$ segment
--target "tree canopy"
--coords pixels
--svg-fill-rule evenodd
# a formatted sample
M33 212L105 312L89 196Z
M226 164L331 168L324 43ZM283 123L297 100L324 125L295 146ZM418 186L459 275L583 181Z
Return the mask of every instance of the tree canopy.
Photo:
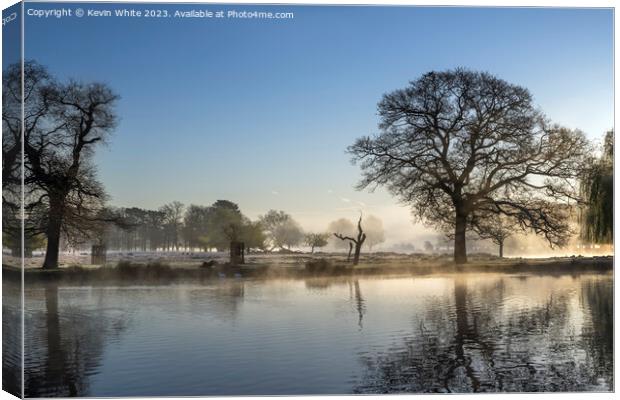
M107 85L100 83L84 83L75 81L61 82L54 79L43 66L33 61L28 61L23 64L10 65L3 75L3 139L8 140L3 146L3 174L8 184L15 183L16 171L20 171L19 145L23 145L24 170L24 233L27 239L44 233L48 242L43 267L52 268L58 267L58 257L61 235L70 241L76 241L89 236L95 228L98 216L103 208L106 195L102 185L98 180L92 158L96 146L104 142L114 129L117 122L115 107L118 96ZM10 209L12 199L7 198L5 211ZM21 123L21 104L24 112L23 127ZM23 79L23 98L21 87Z
M301 243L304 238L304 234L301 227L292 217L292 216L283 211L269 210L265 215L260 217L259 219L266 233L267 237L271 244L271 250L288 248L288 249Z
M580 188L584 202L584 206L580 214L580 225L581 229L580 236L583 241L588 243L605 244L613 243L613 152L614 132L612 130L606 133L601 156L597 158L593 158L581 177Z
M379 133L373 137L363 136L348 148L353 162L360 165L363 175L358 189L384 186L402 202L410 206L414 214L424 222L441 230L455 232L455 262L467 262L465 235L475 214L500 214L516 220L520 226L544 236L550 245L564 245L569 235L566 213L567 208L557 207L558 202L571 202L578 198L575 181L588 151L588 143L581 132L550 123L543 113L534 106L530 92L521 86L511 84L488 73L458 69L426 73L407 87L384 95L378 106L380 119Z
M307 246L311 248L311 253L314 253L315 248L319 248L323 247L327 245L330 234L328 233L307 233L304 238L304 242Z

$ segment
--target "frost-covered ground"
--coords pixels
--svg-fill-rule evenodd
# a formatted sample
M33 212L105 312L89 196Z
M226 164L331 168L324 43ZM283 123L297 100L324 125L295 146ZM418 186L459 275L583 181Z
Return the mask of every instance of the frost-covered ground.
M124 260L133 264L161 264L176 268L199 268L206 262L218 264L226 264L230 260L227 252L124 252L110 251L107 255L106 266L113 266ZM335 264L346 264L346 253L331 253L315 252L314 254L298 252L284 253L273 253L252 253L245 256L245 261L248 266L256 265L285 268L290 267L300 267L313 260L323 259ZM426 254L422 253L406 254L387 252L375 252L373 253L362 253L360 259L360 267L405 266L423 266L452 264L452 256L448 254ZM509 257L501 259L493 255L483 253L469 255L469 263L482 264L492 264L496 265L522 263L528 264L565 259L571 259L571 257L557 257L519 258ZM89 252L63 252L60 256L60 268L75 266L86 268L95 268L103 266L91 264L91 257ZM25 259L25 266L29 269L41 268L45 254L36 251L33 256ZM3 257L3 265L20 266L20 260L4 252Z
M115 265L121 261L127 261L139 264L159 263L182 268L200 267L205 262L213 261L218 264L225 264L230 260L227 252L122 252L110 251L107 255L106 265ZM314 254L297 252L291 253L252 253L244 257L247 265L269 265L279 267L296 266L303 265L310 260L324 259L334 262L346 262L346 253L329 253L315 252ZM360 260L360 264L393 263L407 263L427 261L450 260L450 255L408 254L378 252L362 254ZM60 256L60 267L78 266L85 267L98 267L101 265L92 265L90 253L86 252L63 252ZM24 259L26 268L38 268L43 264L44 254L36 251L32 257ZM3 264L15 266L19 266L19 258L11 257L9 253L3 253ZM475 257L488 260L497 258L489 255L480 255Z

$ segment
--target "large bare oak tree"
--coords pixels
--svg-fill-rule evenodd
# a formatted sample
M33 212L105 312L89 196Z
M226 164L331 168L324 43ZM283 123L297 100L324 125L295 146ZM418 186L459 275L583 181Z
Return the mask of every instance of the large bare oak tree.
M521 227L543 235L552 246L566 244L569 229L565 215L566 207L557 207L558 202L569 202L578 199L574 179L581 167L584 154L588 152L588 144L582 133L551 124L534 105L529 91L484 72L457 69L443 72L426 73L407 87L384 95L378 106L381 132L373 137L361 137L348 149L355 163L360 165L364 175L359 188L385 187L402 202L411 206L414 214L426 223L442 230L453 230L455 239L454 262L461 264L467 262L465 235L475 215L496 214L515 219Z
M69 239L87 236L100 223L105 197L104 189L97 179L92 157L95 147L104 141L117 124L114 107L118 97L108 86L99 83L59 82L52 78L44 67L33 61L23 63L24 96L22 100L21 90L13 90L19 86L22 77L20 64L8 68L3 79L3 99L11 105L3 111L3 137L8 137L22 127L15 122L21 119L21 103L24 109L23 132L18 132L23 138L24 212L24 233L26 237L43 233L46 237L47 245L43 268L57 268L61 235ZM3 163L3 175L8 175L10 180L18 168L22 157L12 157L11 149L3 147L3 153L10 155Z

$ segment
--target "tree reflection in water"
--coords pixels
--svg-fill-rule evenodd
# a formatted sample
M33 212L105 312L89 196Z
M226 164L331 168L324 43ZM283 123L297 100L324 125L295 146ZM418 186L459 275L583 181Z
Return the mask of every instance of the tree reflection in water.
M355 308L358 314L358 325L361 330L363 327L363 317L366 311L365 301L360 288L359 279L355 279L353 282L349 281L350 290L351 296L354 301Z
M343 356L342 373L330 382L344 394L352 390L357 393L430 392L564 391L609 390L613 389L612 286L610 275L553 276L463 275L451 278L412 279L425 293L410 292L411 278L380 280L350 277L338 279L306 279L304 288L295 282L228 280L206 282L200 285L121 287L64 287L53 284L30 286L26 292L26 396L34 397L81 396L127 392L139 379L138 388L145 391L170 370L191 378L169 388L169 382L153 389L153 393L185 392L188 383L194 385L192 393L207 393L219 381L229 385L231 394L241 378L245 378L247 393L270 392L276 384L257 375L274 379L314 361L305 371L310 379L329 380L335 371L325 371L326 361L337 362ZM252 367L259 356L272 364L263 371ZM204 374L213 376L223 369L236 373L219 375L207 383ZM398 309L398 318L384 312L407 305L412 307ZM285 358L285 369L279 369L279 355ZM119 382L119 378L135 373L137 377ZM263 318L271 312L283 313L276 318ZM308 394L321 387L304 387Z
M104 296L111 295L104 290L97 290L92 293L99 297L90 307L78 304L65 292L54 283L48 283L43 288L27 292L29 307L26 317L26 364L25 391L27 397L61 397L88 396L90 391L90 377L101 368L103 352L107 344L117 339L127 326L129 316L134 312L141 312L140 308L130 312L106 308L104 304ZM233 318L244 295L244 281L224 281L185 291L188 297L188 306L191 313L207 313L217 318L228 319ZM177 291L163 291L158 287L140 289L144 291L156 291L162 295L174 295ZM172 313L179 299L173 298L159 299L170 304ZM132 296L133 289L125 292L114 291L114 296L124 295ZM205 297L211 299L206 307L202 301Z
M348 285L349 295L349 301L358 318L357 323L360 330L363 328L363 319L366 312L366 301L363 296L358 278L346 278L342 279L326 278L309 278L304 280L305 286L309 291L314 293L321 292L325 292L333 286Z
M198 315L207 314L223 320L234 318L238 312L240 306L243 302L245 294L245 284L243 280L222 280L206 284L187 290L190 302L190 311Z
M2 389L20 398L22 394L21 380L22 378L21 362L22 342L22 325L21 314L22 310L21 301L21 282L3 275L2 298L2 385Z
M452 305L442 304L443 299L433 298L428 300L427 311L412 334L385 353L361 359L366 371L361 381L353 390L357 393L475 392L502 392L513 391L524 392L557 391L613 390L613 342L612 285L608 282L585 280L582 284L582 297L589 311L590 321L586 321L582 336L575 328L575 323L571 318L569 293L552 291L546 300L533 306L511 308L505 305L514 299L506 298L503 278L495 281L493 285L477 285L475 290L469 291L467 278L455 277L454 282L454 297Z
M584 281L582 284L582 299L589 313L590 323L585 326L582 336L583 346L587 349L587 353L591 360L592 367L594 371L593 375L602 377L604 381L609 384L609 390L613 390L613 288L612 281L603 282L595 280L593 281Z
M89 392L89 374L100 365L105 342L115 339L126 327L126 321L122 318L104 310L85 309L72 303L59 308L59 302L63 301L58 284L46 284L40 300L41 290L26 293L38 297L35 300L44 302L44 309L36 312L26 309L25 360L26 369L25 384L25 393L27 397L56 397L87 396Z

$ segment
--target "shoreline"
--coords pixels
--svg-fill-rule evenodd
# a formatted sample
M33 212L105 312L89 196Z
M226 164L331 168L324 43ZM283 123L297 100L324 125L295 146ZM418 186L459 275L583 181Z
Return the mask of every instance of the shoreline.
M505 273L509 274L522 273L553 275L613 271L613 256L601 256L599 257L566 257L560 258L476 260L464 265L457 265L452 261L438 260L421 263L386 260L381 260L371 263L361 263L355 266L341 262L334 262L319 258L302 263L285 266L266 263L256 263L239 265L221 264L186 267L174 267L164 262L152 263L135 263L122 261L113 266L102 266L98 268L74 266L50 270L36 269L24 269L24 278L28 282L65 281L90 283L115 281L123 283L152 282L163 283L189 279L206 280L228 278L290 278L353 277L391 275L400 275L421 276L442 273ZM3 278L11 280L21 280L21 268L2 264Z

